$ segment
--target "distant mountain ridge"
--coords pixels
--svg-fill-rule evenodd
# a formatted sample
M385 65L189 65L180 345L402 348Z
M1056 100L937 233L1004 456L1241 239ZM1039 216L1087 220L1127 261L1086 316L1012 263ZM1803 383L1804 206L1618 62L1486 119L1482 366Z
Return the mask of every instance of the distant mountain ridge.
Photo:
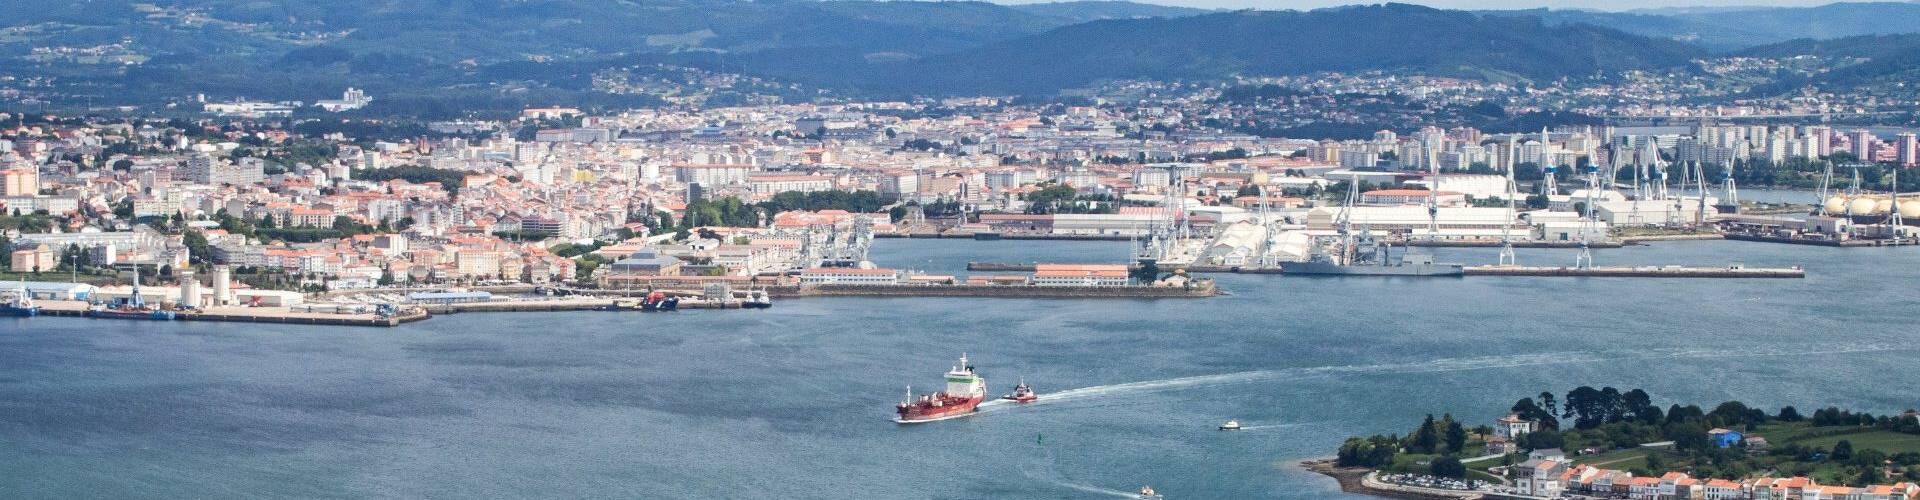
M1864 35L1914 33L1920 31L1920 4L1904 2L1843 2L1810 7L1740 7L1643 9L1625 12L1607 12L1572 9L1539 9L1478 11L1481 15L1538 17L1550 24L1586 23L1646 36L1687 41L1715 51L1729 52L1756 46L1804 38L1827 39Z
M1111 19L1126 19L1148 17L1181 17L1206 14L1214 11L1204 9L1122 1L1098 0L1080 0L1040 3L1007 5L1011 8L1037 15L1060 19L1070 20L1074 23Z
M13 0L0 13L0 27L16 27L0 39L0 74L52 78L94 102L150 102L197 94L268 99L310 99L352 86L370 89L390 104L404 97L443 101L456 92L469 102L558 101L629 103L632 95L596 86L605 71L632 72L639 81L663 67L771 77L802 96L817 90L888 96L970 93L1049 94L1107 79L1214 79L1229 76L1384 70L1514 81L1577 78L1627 69L1677 69L1714 53L1875 50L1874 60L1834 74L1865 81L1903 73L1905 40L1797 40L1883 32L1920 31L1920 3L1848 3L1799 8L1665 9L1619 12L1564 10L1459 11L1400 4L1357 5L1305 11L1215 11L1124 1L1081 1L1012 5L976 1L782 0L167 0L147 4L110 0ZM125 64L94 64L33 55L45 47L135 60Z
M1306 11L1237 11L1186 17L1098 21L1067 26L1037 35L907 62L878 64L817 81L824 84L876 87L886 89L935 89L952 92L1032 92L1080 86L1102 78L1184 79L1221 77L1236 74L1298 74L1319 71L1411 70L1440 74L1513 79L1545 79L1592 74L1601 69L1665 68L1683 65L1703 52L1684 43L1643 37L1589 25L1547 26L1531 18L1486 16L1404 4L1389 4Z
M1742 50L1739 55L1776 58L1807 55L1831 58L1860 58L1864 62L1842 66L1804 81L1783 82L1782 87L1805 85L1816 85L1830 89L1843 89L1853 87L1876 85L1907 85L1920 80L1920 34L1903 34L1899 35L1869 35L1827 40L1800 39Z

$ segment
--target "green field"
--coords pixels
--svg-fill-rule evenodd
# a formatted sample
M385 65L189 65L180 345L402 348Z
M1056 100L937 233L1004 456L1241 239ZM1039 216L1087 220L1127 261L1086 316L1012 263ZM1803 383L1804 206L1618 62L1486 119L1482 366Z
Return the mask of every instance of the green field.
M1630 449L1615 450L1597 454L1575 457L1574 463L1619 470L1624 470L1644 466L1646 462L1645 457L1655 451L1645 448L1634 448Z
M1815 437L1794 441L1804 446L1831 449L1841 440L1849 441L1855 450L1877 450L1890 455L1905 452L1920 452L1920 435L1907 434L1877 429L1869 429L1862 432Z

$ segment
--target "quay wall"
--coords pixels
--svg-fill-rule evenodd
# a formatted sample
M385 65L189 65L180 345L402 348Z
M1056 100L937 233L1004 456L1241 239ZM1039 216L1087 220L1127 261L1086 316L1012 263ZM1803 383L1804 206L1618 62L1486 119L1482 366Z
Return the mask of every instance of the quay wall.
M1535 276L1558 277L1647 277L1670 278L1805 278L1805 270L1800 268L1755 268L1703 267L1594 267L1585 269L1568 267L1484 266L1469 266L1464 269L1466 276Z
M1725 234L1725 239L1743 241L1837 247L1867 247L1920 245L1920 239L1914 238L1892 239L1875 239L1827 240L1807 239L1736 233Z
M1135 286L1042 286L1020 285L803 285L800 290L800 297L849 296L888 297L971 297L994 298L1187 298L1210 297L1218 294L1218 288L1210 282L1202 282L1189 287Z
M1002 240L1049 240L1072 241L1130 241L1133 237L1121 235L1090 235L1068 234L1019 234L999 233L991 238ZM876 238L929 239L974 239L976 233L935 233L918 232L914 233L880 233L875 235Z
M1424 247L1499 247L1503 245L1499 240L1487 239L1459 240L1432 240L1414 239L1396 242L1407 246ZM1543 240L1522 240L1511 242L1515 248L1580 248L1580 243L1576 241ZM1588 243L1588 248L1620 248L1629 243L1621 240L1602 240Z

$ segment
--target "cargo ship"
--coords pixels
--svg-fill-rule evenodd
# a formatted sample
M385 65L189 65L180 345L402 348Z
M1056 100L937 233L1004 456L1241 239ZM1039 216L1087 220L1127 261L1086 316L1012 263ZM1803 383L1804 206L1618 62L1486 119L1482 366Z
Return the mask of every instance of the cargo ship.
M979 376L963 353L956 365L945 374L946 388L940 392L916 397L909 386L905 400L895 406L897 417L894 422L904 424L929 422L961 417L972 414L987 397L986 384L983 377Z

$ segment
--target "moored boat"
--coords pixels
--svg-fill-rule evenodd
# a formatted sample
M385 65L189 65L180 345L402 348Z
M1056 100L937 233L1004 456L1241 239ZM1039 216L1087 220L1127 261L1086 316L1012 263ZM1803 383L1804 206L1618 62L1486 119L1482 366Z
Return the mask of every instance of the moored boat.
M5 301L0 301L0 316L32 317L38 315L40 308L33 303L31 293L27 288L23 280L17 288L3 296Z
M89 309L86 314L90 317L105 319L120 319L169 321L177 318L177 312L146 304L141 294L139 270L136 266L131 293L127 299L111 307L97 305Z
M903 424L929 422L971 415L987 396L985 380L975 372L964 353L954 368L945 374L946 387L943 391L916 397L909 386L906 398L895 406L896 417L895 422Z
M676 311L679 302L679 298L670 296L663 292L659 291L652 291L640 302L640 310L644 312L657 312Z
M763 290L755 290L748 293L747 298L741 302L742 308L755 309L762 309L771 308L773 304L769 294Z

